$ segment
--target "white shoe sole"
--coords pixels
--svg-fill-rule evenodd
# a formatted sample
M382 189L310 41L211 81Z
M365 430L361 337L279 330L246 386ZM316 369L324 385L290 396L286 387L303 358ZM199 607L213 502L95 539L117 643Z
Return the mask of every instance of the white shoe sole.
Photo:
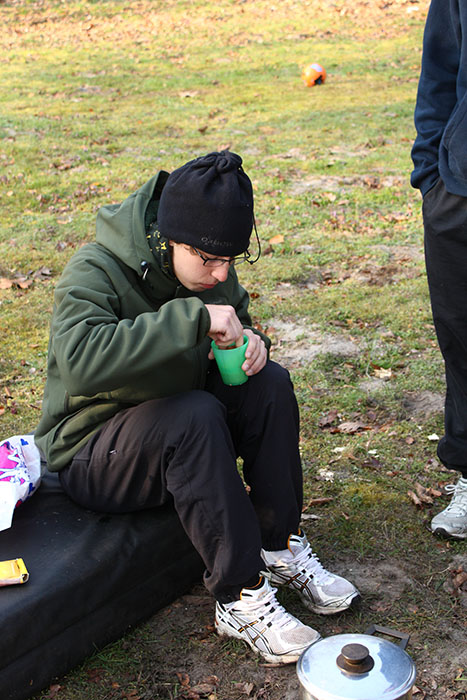
M215 624L216 631L219 636L226 636L236 638L244 642L256 653L269 663L279 664L283 665L296 663L303 652L306 648L280 655L273 654L262 650L255 646L254 641L244 636L235 629L216 619ZM318 634L316 639L309 644L307 648L321 639L321 636Z

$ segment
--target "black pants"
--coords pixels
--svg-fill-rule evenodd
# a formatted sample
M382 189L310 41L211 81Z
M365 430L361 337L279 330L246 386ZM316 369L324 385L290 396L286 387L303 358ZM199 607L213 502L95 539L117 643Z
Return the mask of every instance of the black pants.
M440 348L444 358L447 390L445 404L445 433L438 445L438 457L447 468L458 470L467 478L467 198L447 193L441 178L434 187L425 195L423 206L426 266L434 323Z
M205 585L220 602L236 600L242 586L255 579L263 566L259 549L276 550L286 548L289 533L298 531L302 502L302 475L298 446L299 420L297 403L288 372L276 363L268 362L263 370L238 387L225 387L217 371L210 372L206 391L192 391L146 402L118 413L76 455L70 466L59 472L62 485L71 498L87 508L105 512L125 512L154 507L172 501L187 533L205 563ZM244 479L249 488L249 494L237 470L236 457L242 456Z

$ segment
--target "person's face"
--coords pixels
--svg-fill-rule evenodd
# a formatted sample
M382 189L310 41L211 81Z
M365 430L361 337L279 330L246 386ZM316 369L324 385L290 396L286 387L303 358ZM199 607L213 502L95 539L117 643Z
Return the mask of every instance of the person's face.
M172 262L175 275L181 284L186 288L192 291L201 292L212 288L217 284L226 280L229 268L229 257L221 257L226 260L226 263L217 267L212 267L203 264L202 258L197 254L195 250L186 244L170 241L172 253ZM219 256L212 256L199 250L205 258L217 257Z

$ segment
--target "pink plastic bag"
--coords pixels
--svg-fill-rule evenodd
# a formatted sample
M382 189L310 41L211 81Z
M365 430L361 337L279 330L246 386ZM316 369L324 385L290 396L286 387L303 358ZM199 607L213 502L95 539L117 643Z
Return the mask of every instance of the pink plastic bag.
M34 442L32 434L12 437L0 442L0 531L11 527L14 511L16 507L22 503L34 493L40 484L41 473L40 454Z

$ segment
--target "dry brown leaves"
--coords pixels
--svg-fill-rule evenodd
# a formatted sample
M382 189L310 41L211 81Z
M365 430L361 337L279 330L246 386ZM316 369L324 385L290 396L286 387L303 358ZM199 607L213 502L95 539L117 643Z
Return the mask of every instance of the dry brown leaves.
M372 411L365 415L359 414L353 416L348 420L341 420L341 416L337 410L333 409L319 419L318 424L320 429L329 431L331 433L355 434L363 431L380 429L384 426L375 424L376 416Z
M449 583L451 588L454 595L459 596L461 592L467 593L467 571L462 564L460 566L450 571L451 580Z
M217 676L213 675L208 676L191 687L191 680L188 674L184 672L177 672L176 674L180 685L180 689L176 697L185 700L199 700L202 698L206 698L209 700L215 700L217 696L216 690L219 680Z
M0 277L0 290L11 289L9 288L15 287L23 290L28 288L36 281L49 280L52 274L50 269L43 266L37 270L26 274L15 273L12 278L6 277Z
M304 504L303 511L304 511L313 506L318 506L326 504L335 500L331 497L311 497L305 505Z
M434 501L434 498L439 498L442 494L442 492L436 489L430 487L426 488L417 482L414 487L416 491L410 490L407 493L414 504L418 507L423 507L423 505L433 505Z

